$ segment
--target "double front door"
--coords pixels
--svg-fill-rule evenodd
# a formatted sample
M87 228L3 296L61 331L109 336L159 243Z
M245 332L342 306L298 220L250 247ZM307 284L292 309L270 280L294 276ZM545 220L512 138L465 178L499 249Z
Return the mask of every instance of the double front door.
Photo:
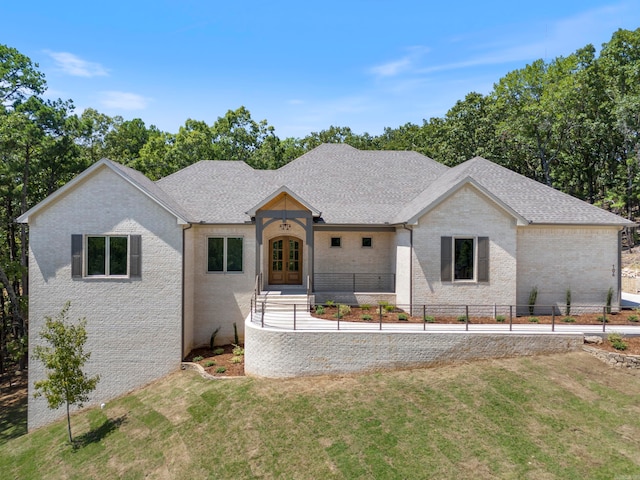
M270 254L269 273L269 283L272 285L302 285L302 241L296 237L286 236L272 238L269 243Z

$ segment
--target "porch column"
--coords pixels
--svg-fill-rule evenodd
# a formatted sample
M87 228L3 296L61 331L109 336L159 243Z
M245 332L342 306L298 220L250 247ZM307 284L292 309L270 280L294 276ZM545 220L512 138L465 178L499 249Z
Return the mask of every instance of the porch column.
M262 264L261 260L262 252L262 245L263 237L264 221L262 216L259 211L255 218L256 249L255 254L255 275L262 273ZM261 291L264 285L259 285Z

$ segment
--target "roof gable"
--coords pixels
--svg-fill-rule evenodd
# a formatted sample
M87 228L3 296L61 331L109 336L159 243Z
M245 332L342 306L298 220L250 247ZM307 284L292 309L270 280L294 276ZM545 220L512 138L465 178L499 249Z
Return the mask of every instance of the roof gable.
M442 203L464 187L470 185L481 194L506 213L515 219L518 225L525 225L529 223L527 220L505 203L471 177L468 176L461 179L452 179L448 181L438 181L433 187L428 189L407 205L394 219L394 223L417 224L419 219L429 212L436 208Z
M311 204L289 189L285 186L282 186L271 194L266 197L256 205L246 212L250 217L255 217L258 211L275 201L280 197L284 197L286 206L286 200L287 196L291 197L297 203L311 212L313 217L320 217L321 213L318 209L314 208Z
M54 203L79 185L89 180L94 173L103 168L107 168L151 199L176 218L178 224L186 224L190 223L189 215L182 206L177 203L163 191L156 186L153 182L141 173L135 170L104 158L92 165L63 186L17 218L17 223L29 223L29 217L40 212Z

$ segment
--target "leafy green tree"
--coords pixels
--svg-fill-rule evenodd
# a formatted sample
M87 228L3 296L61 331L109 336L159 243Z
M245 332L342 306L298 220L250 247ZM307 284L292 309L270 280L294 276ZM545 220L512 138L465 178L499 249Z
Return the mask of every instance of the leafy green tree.
M17 49L0 44L0 109L4 105L14 106L32 94L40 94L44 92L46 88L46 84L44 74L37 70L39 64L34 64L28 57L22 54Z
M376 148L376 140L367 133L360 135L354 133L350 127L330 126L328 129L317 132L313 132L302 139L301 144L306 152L324 143L344 143L359 149L363 150Z
M140 155L140 151L149 140L152 135L159 135L158 129L154 126L147 128L143 120L138 118L128 121L123 121L121 117L115 117L113 120L113 127L105 136L105 151L107 158L130 166L136 163Z
M86 326L86 319L82 319L76 324L68 323L68 311L71 303L67 302L56 318L46 317L46 322L40 335L50 346L39 345L34 348L34 357L42 362L47 370L47 375L45 379L35 382L35 397L44 396L50 409L56 409L65 404L66 410L69 442L73 443L70 418L70 409L72 405L82 406L89 398L88 394L94 390L99 380L99 375L88 377L83 371L83 366L89 360L91 353L84 353L84 345L87 339Z
M82 155L86 158L89 165L94 163L107 156L106 149L106 137L113 127L114 120L110 117L92 108L86 108L79 117L77 144L81 147Z
M170 155L176 140L176 136L165 132L160 132L151 136L139 152L139 156L132 166L146 175L153 180L157 180L174 172L180 169L179 164L174 162L179 159Z

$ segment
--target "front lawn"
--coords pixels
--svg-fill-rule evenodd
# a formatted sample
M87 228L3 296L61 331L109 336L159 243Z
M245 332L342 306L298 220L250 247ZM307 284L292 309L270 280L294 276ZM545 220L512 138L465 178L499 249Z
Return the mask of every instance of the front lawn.
M182 479L205 478L325 479L382 478L455 478L459 479L528 478L631 478L640 475L640 372L611 368L585 352L571 354L474 362L462 365L338 377L320 377L283 380L252 379L205 380L193 371L179 371L141 390L108 403L104 410L92 409L73 416L73 427L80 444L74 449L66 443L64 421L0 444L0 470L3 478L37 479L46 478L163 478Z

